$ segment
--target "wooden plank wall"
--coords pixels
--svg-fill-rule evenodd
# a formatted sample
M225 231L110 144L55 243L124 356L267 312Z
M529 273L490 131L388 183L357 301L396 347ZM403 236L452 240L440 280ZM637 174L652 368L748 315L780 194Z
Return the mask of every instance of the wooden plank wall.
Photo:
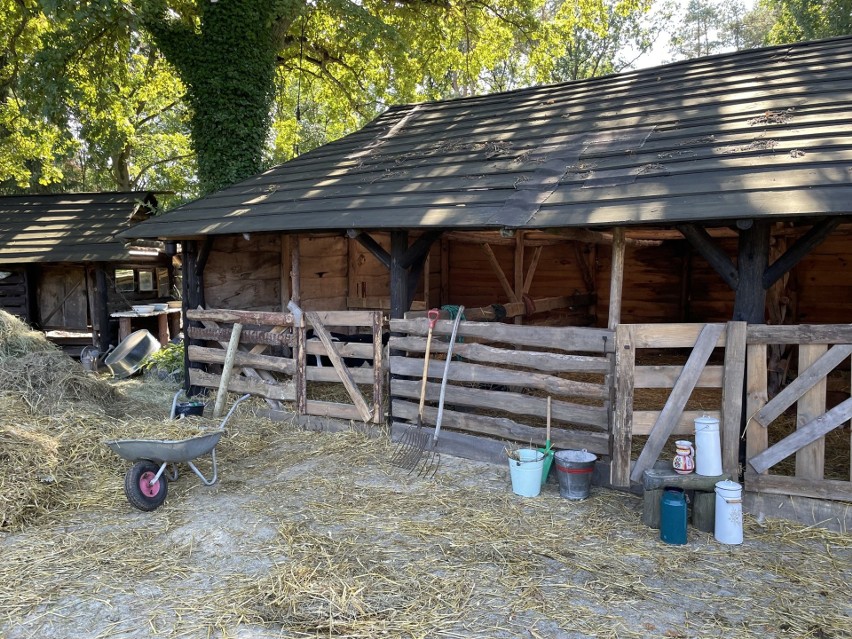
M547 395L552 396L553 446L560 448L586 449L606 456L609 452L609 433L607 407L610 362L606 354L613 351L613 332L605 329L534 327L495 323L461 322L458 333L461 339L454 347L454 358L449 368L442 427L528 445L541 446L545 441ZM396 423L417 423L419 401L428 323L427 319L391 320L390 350L403 353L390 356L392 420ZM441 380L446 362L447 340L452 328L452 321L440 320L434 327L423 423L433 428L436 423Z
M16 316L30 323L26 268L20 266L0 265L0 272L9 274L0 278L0 309Z
M247 239L242 235L216 237L204 271L205 300L208 307L248 310L280 310L280 266L281 254L279 236L268 234L253 234Z
M627 244L621 320L625 323L724 322L732 317L734 293L684 239L666 239L655 245ZM305 310L388 309L389 273L360 243L336 233L300 234L301 305ZM479 307L509 301L481 244L487 240L508 282L516 281L514 240L495 233L453 234L433 244L428 263L428 276L419 280L414 309L452 304ZM280 288L281 238L278 234L254 234L247 240L241 235L216 238L205 272L207 303L211 306L265 310L281 310ZM793 269L784 296L788 322L843 323L852 315L852 270L849 266L852 226L842 226ZM607 318L611 247L605 240L595 244L566 239L555 244L553 237L527 234L529 243L523 253L524 273L535 259L537 245L542 246L529 293L535 299L597 291L597 306L587 309L597 319L592 325L603 326ZM573 325L585 323L579 314L555 310L523 320L532 324ZM716 237L717 243L728 255L735 256L737 240L733 237ZM802 231L782 228L777 230L790 245ZM370 233L383 248L389 249L388 233ZM478 242L461 237L478 238Z

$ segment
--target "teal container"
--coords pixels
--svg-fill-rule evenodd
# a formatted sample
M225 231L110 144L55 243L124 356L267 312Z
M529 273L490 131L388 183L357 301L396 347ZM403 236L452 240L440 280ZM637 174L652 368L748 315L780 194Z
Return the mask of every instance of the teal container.
M674 487L665 487L661 498L660 519L660 539L665 543L677 545L687 544L687 507L686 496L682 488Z

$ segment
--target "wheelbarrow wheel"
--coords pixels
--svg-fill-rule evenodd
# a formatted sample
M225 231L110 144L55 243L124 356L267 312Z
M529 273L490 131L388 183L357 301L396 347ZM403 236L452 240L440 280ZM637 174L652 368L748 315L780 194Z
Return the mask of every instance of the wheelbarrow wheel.
M131 505L142 511L152 511L158 508L166 500L168 484L166 477L162 474L155 483L151 484L151 480L155 477L159 470L159 466L149 461L138 461L126 472L124 485L126 496Z

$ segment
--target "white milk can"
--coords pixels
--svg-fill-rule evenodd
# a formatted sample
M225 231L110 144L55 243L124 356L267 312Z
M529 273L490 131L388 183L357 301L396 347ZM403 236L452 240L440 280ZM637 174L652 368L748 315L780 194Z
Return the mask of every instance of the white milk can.
M734 545L743 543L742 486L738 483L733 481L726 480L715 483L715 539L721 543Z
M720 434L720 422L718 418L704 416L695 419L695 473L704 476L717 476L723 473L722 465Z

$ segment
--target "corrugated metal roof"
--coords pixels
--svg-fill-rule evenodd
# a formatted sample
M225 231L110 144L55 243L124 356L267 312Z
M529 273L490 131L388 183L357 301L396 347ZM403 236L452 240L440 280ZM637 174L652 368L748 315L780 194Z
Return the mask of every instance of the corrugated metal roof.
M358 132L133 228L125 236L172 238L241 232L432 227L461 228L538 228L676 223L695 220L718 221L747 217L849 214L852 204L852 36L727 54L606 77L484 96L392 108Z
M157 203L154 195L147 192L115 193L44 194L0 197L0 263L60 262L112 261L129 259L129 252L124 246L126 240L116 237L117 232L132 225L131 218L140 203Z

